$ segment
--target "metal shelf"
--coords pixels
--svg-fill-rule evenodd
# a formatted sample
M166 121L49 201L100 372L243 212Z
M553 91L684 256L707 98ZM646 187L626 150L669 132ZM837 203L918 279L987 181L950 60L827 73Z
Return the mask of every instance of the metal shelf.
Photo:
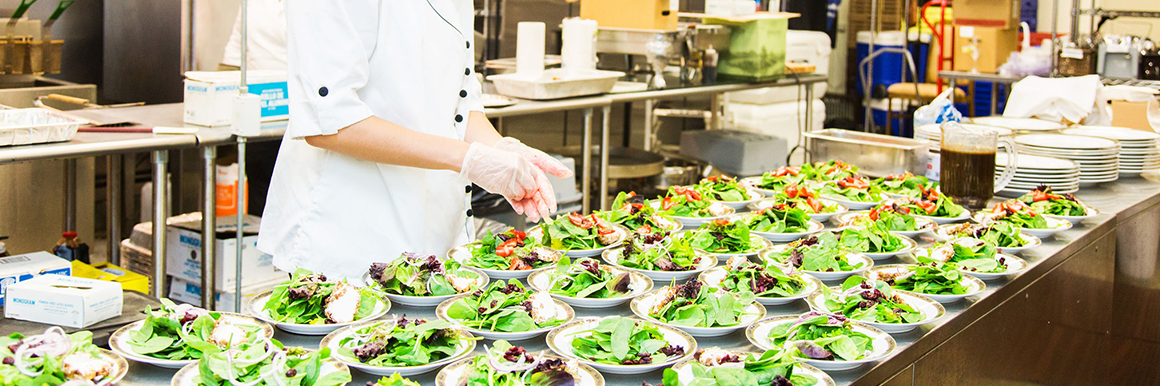
M1142 11L1120 10L1107 10L1096 8L1098 9L1081 10L1081 14L1093 15L1102 17L1108 19L1112 19L1122 17L1153 18L1160 18L1160 11Z

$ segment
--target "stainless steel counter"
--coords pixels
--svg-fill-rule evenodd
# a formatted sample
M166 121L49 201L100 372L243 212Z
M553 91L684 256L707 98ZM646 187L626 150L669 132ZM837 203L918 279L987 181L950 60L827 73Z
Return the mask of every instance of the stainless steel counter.
M1154 219L1160 217L1160 178L1150 179L1130 179L1083 190L1077 195L1090 205L1101 210L1101 214L1049 239L1040 247L1021 254L1032 266L1019 276L987 283L988 287L982 294L960 302L946 305L947 315L940 320L909 333L892 335L898 342L898 350L885 360L850 371L829 373L840 385L985 384L1079 384L1090 377L1069 378L1071 373L1088 368L1074 364L1105 354L1101 351L1068 352L1074 341L1065 333L1057 333L1048 326L1074 324L1086 316L1095 314L1110 319L1111 312L1089 312L1112 307L1110 267L1121 263L1152 268L1131 270L1140 280L1157 282L1156 253L1160 240ZM175 372L132 362L130 372L122 385L166 385ZM699 347L753 349L740 331L723 337L698 339ZM662 371L630 375L604 375L609 386L638 386L642 381L660 383ZM1142 258L1123 263L1115 244L1117 227L1124 227L1119 232L1136 236L1119 243L1133 242L1143 250ZM1094 278L1076 287L1053 286L1044 292L1039 284L1060 276L1061 272ZM277 332L276 338L287 344L316 347L321 337L306 337ZM800 301L788 305L768 307L770 315L794 315L807 311L806 303ZM578 316L632 315L627 306L595 310L577 309ZM396 306L390 312L411 317L434 318L433 309ZM543 336L516 343L534 350L547 349ZM943 349L949 345L963 343L965 336L974 344L971 349L986 348L967 352ZM1034 314L1045 308L1049 310L1032 317L1015 317L999 312L1011 308ZM1077 291L1088 291L1109 297L1100 301L1088 301L1088 297L1074 296ZM411 378L425 385L434 384L434 372ZM376 378L353 370L355 385ZM1083 262L1100 269L1077 269L1073 262ZM1051 332L1055 338L1038 340L1038 332ZM1002 327L981 330L973 326L985 323ZM996 339L976 339L969 333L981 333ZM1155 368L1144 365L1136 371L1156 373ZM1023 334L1028 327L1031 331L1003 342L1013 331ZM1026 326L1024 330L1007 330L1003 326ZM919 239L923 246L930 245L931 239ZM1071 360L1046 360L1062 355ZM987 358L1002 358L1001 363L982 366L996 361ZM878 264L899 263L899 259L892 259ZM1014 376L1011 369L1027 369ZM1126 378L1139 380L1133 372ZM1135 361L1147 363L1149 356ZM1143 330L1153 329L1144 322Z

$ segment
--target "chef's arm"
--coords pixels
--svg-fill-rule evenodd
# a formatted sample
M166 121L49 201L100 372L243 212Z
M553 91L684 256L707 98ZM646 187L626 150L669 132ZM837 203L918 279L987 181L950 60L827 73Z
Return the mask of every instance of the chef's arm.
M468 117L467 128L465 134L465 140L469 143L478 142L484 145L490 146L494 146L502 137L486 117L482 111L471 111Z
M378 117L372 116L347 127L331 135L320 135L304 137L308 144L362 160L379 163L430 169L449 170L459 172L470 144L456 139L416 132ZM492 128L492 133L497 137L493 142L499 138Z

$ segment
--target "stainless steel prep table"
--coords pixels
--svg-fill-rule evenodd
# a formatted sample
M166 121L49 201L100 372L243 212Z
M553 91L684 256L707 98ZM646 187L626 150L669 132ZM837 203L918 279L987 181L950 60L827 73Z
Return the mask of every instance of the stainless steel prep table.
M1071 374L1089 369L1081 364L1103 354L1082 351L1073 336L1053 330L1068 325L1098 330L1097 337L1108 334L1103 319L1111 319L1113 274L1119 288L1121 264L1152 267L1134 274L1157 278L1156 251L1160 236L1154 220L1160 217L1160 180L1131 179L1082 190L1078 196L1088 204L1100 210L1101 214L1049 239L1040 247L1021 254L1032 266L1020 276L991 282L981 295L947 306L947 315L938 321L906 334L894 334L899 349L886 360L851 371L829 373L841 385L979 384L986 380L1024 381L1030 384L1079 384L1088 379L1103 380L1098 373L1084 377ZM138 386L168 385L174 371L130 362L130 372L121 385ZM741 331L723 337L698 339L699 347L753 349ZM641 381L660 383L662 371L628 376L605 374L609 386L639 386ZM274 336L286 344L316 348L321 338L292 335L280 331ZM609 309L577 309L578 316L631 315L627 305ZM808 310L803 300L788 305L767 307L770 315L794 315ZM390 313L433 319L433 309L395 306ZM1121 233L1120 244L1132 242L1145 247L1135 257L1130 257L1131 251L1116 250L1117 227ZM542 336L516 343L534 350L548 349ZM433 385L435 372L411 378L425 385ZM354 385L377 378L353 370ZM958 348L954 345L989 343L983 350ZM997 323L1010 328L980 330L977 326ZM1034 314L1009 318L1011 308ZM1069 287L1056 284L1061 275L1075 285ZM1051 291L1043 294L1043 283L1049 283ZM991 339L979 339L974 336L981 332ZM900 262L893 258L880 264ZM1096 318L1091 326L1085 318ZM1099 297L1084 296L1085 291Z

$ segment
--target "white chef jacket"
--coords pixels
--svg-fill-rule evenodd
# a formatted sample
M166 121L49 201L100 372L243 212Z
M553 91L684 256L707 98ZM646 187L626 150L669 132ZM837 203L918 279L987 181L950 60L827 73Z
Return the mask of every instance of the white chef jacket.
M287 58L286 37L286 18L284 12L283 0L248 0L247 55L248 70L272 70L285 71ZM240 66L241 60L241 14L240 9L234 24L232 32L223 52L222 64L234 66Z
M440 255L470 240L470 183L455 172L376 164L308 145L302 137L331 134L373 115L415 131L456 139L464 138L469 111L482 111L481 86L474 76L473 33L473 5L471 0L286 0L290 121L274 170L257 248L273 255L274 265L283 271L300 267L338 277L359 279L372 263L394 258L405 251Z

